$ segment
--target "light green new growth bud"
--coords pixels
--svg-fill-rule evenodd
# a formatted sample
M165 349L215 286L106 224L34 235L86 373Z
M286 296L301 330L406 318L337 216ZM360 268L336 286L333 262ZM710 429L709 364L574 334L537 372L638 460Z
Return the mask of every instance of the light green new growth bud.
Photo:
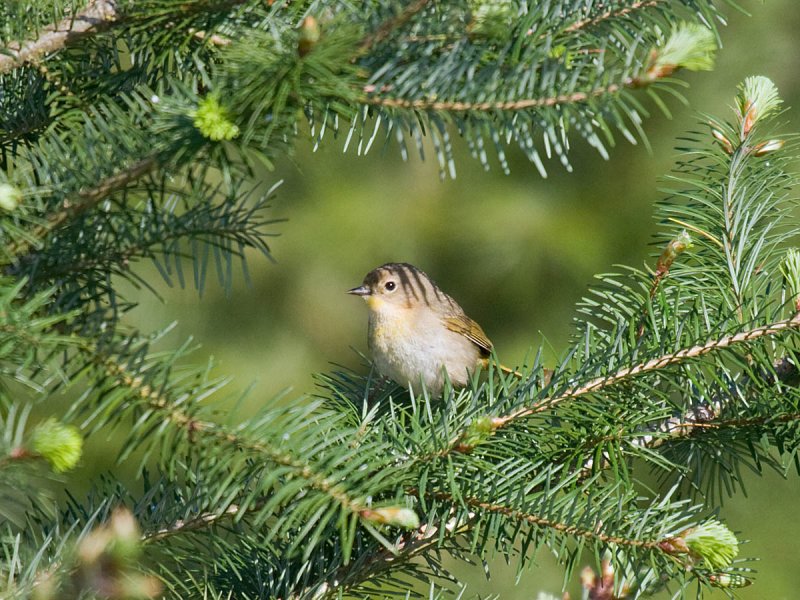
M683 23L675 27L663 47L654 50L651 56L651 65L647 72L648 76L652 79L668 76L676 70L682 68L694 71L713 69L717 44L713 31L696 23Z
M780 269L785 281L789 293L794 300L796 309L800 312L800 251L796 248L790 248L787 252L780 264Z
M737 96L737 106L742 123L742 129L743 137L747 135L758 120L765 118L778 111L782 102L776 86L769 78L761 76L750 76L739 87L739 92Z
M730 573L721 573L717 574L713 574L708 578L712 586L720 588L741 588L746 587L752 584L752 581L741 575L736 573L728 574Z
M62 424L54 419L50 419L40 424L33 430L30 440L30 448L51 464L52 468L57 472L63 472L74 468L80 459L82 452L83 439L78 429L74 426Z
M510 33L512 22L516 14L515 3L511 0L470 0L469 4L472 18L469 27L471 33L493 39L500 40L507 39Z
M693 244L692 239L688 232L684 229L670 244L673 250L677 255L683 252L692 248Z
M678 537L682 538L691 554L701 559L712 569L721 569L727 567L738 554L738 540L729 528L716 520L711 520L705 523L682 532Z
M481 417L471 422L466 429L460 442L459 447L461 452L471 450L476 446L485 441L493 434L494 429L491 417Z
M200 131L203 136L213 141L230 140L236 138L239 134L239 128L234 123L230 121L226 110L219 102L218 97L214 94L209 94L200 103L197 108L192 114L194 126Z
M570 69L572 66L574 55L573 53L568 51L567 47L564 45L557 45L552 48L548 53L548 57L555 60L562 59L566 69Z
M12 185L7 183L0 183L0 208L8 212L14 211L20 203L22 199L22 193L19 189Z
M376 523L397 526L408 529L416 529L420 524L417 514L411 509L404 507L382 507L384 508L367 509L361 510L359 514L363 518L369 521Z
M670 241L657 260L656 271L659 276L666 274L677 257L685 251L693 247L693 243L691 237L686 230L682 230L680 234Z

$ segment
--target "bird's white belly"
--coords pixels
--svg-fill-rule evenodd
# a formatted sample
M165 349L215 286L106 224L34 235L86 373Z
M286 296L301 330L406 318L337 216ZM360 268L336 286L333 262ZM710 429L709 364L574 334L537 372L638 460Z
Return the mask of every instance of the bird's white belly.
M439 395L444 385L444 371L455 386L463 387L469 382L469 372L475 370L480 355L477 346L465 337L446 328L437 315L430 319L410 318L406 315L376 315L370 322L370 345L375 366L380 373L403 385L418 391L421 382L432 395Z

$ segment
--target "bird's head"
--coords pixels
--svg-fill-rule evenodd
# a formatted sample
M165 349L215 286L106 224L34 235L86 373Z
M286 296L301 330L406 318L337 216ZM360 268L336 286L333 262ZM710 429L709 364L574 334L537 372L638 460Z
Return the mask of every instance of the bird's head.
M410 309L424 305L431 306L443 301L446 297L436 286L426 274L412 265L405 263L388 263L370 271L365 277L361 286L348 290L348 294L362 296L371 310L378 310L404 308Z

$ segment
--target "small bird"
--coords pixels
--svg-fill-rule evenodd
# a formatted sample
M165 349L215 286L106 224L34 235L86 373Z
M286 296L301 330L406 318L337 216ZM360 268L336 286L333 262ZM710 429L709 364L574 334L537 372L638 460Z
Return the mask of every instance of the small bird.
M421 383L434 396L440 395L445 384L445 373L455 387L466 387L472 372L487 364L493 345L480 326L467 315L454 299L442 291L423 271L407 263L388 263L368 272L361 286L351 289L347 293L363 297L369 309L368 342L375 366L379 373L417 392Z

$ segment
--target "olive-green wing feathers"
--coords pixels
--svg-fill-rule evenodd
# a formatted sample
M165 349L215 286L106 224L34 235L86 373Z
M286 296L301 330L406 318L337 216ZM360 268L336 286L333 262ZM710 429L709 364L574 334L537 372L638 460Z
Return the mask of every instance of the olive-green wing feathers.
M444 324L450 330L464 336L477 345L480 349L483 355L488 356L491 352L493 345L480 326L466 315L462 314L461 315L449 316L444 318Z

